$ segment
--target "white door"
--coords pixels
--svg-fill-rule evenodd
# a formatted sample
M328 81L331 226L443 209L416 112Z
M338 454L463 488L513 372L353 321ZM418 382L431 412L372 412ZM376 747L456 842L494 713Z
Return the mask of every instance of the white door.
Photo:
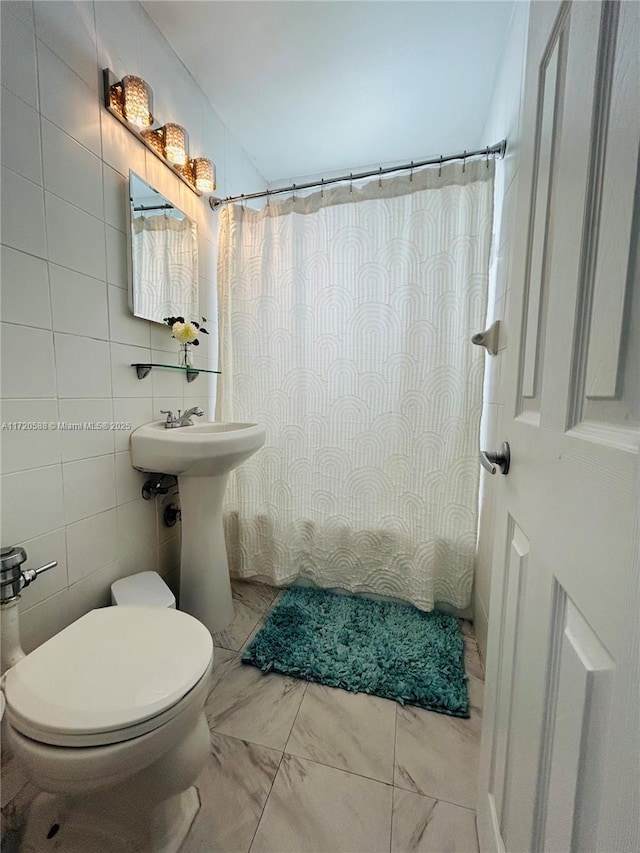
M637 668L627 667L631 623L626 605L632 586L632 544L637 507L636 484L640 417L640 326L638 162L640 137L640 3L534 2L531 6L517 203L511 263L504 415L500 439L511 444L511 469L506 477L498 473L498 510L495 534L478 817L481 850L520 853L610 852L637 847L614 846L612 832L637 840L639 814L624 812L612 830L611 815L617 792L640 772L633 730L620 720L637 718L638 696ZM622 708L611 701L615 691L628 698Z

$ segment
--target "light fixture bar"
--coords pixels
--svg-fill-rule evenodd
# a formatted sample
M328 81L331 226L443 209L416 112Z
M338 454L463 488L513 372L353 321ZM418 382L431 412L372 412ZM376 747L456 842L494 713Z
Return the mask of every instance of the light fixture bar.
M203 194L200 187L204 185L206 191L213 191L215 171L212 163L204 158L190 160L186 147L188 143L188 135L184 128L174 124L168 124L157 129L147 126L134 124L125 117L123 81L117 79L111 70L106 67L103 72L104 101L106 109L116 118L150 151L159 159L184 183L199 197ZM181 165L168 159L165 153L164 144L165 128L170 128L174 138L183 143L185 152L185 163ZM211 189L201 181L202 163L210 163ZM138 90L144 94L143 83L147 88L149 105L152 97L150 87L138 78L128 78L135 81ZM149 118L153 123L153 117L149 106ZM173 156L178 149L174 147ZM181 136L175 129L182 131ZM138 109L138 114L145 112Z

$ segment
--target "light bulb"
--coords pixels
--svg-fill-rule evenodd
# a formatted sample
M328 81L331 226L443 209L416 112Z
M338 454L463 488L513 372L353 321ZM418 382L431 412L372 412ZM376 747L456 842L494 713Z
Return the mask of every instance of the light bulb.
M122 78L122 94L124 118L138 128L146 128L151 126L153 122L152 109L152 94L150 86L142 79L136 76L129 75Z
M192 162L192 167L193 177L196 188L201 192L212 192L216 189L215 176L215 168L213 163L209 160L205 158L195 158Z
M164 125L163 129L164 141L164 148L166 159L177 165L185 165L188 160L188 134L184 127L174 123L169 123Z

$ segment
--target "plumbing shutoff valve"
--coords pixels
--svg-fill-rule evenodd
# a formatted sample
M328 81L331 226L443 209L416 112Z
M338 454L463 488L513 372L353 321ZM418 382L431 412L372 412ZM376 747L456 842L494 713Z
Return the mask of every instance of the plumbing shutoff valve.
M0 549L0 604L5 604L18 598L22 590L36 579L40 574L53 568L58 565L57 560L51 561L36 569L28 569L22 570L21 566L27 559L26 551L17 545Z

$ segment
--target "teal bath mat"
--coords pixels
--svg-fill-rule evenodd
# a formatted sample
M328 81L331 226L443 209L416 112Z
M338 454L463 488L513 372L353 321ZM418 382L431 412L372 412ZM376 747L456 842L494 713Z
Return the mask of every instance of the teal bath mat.
M265 672L273 671L354 692L363 692L459 717L469 717L469 702L463 657L464 642L457 618L441 611L423 612L413 606L332 593L314 588L290 588L284 594L242 656L243 662L257 666Z

